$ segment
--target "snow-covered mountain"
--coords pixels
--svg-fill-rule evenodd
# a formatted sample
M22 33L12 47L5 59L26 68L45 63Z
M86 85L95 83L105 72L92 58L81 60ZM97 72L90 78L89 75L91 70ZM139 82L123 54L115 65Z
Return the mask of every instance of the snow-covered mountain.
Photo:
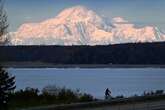
M38 23L31 23L23 24L18 30L18 31L13 34L11 38L11 43L14 45L99 45L114 44L118 43L139 42L143 42L164 41L165 39L165 34L159 31L160 30L156 27L148 26L140 28L136 27L135 25L130 23L126 20L121 17L118 17L111 19L104 18L98 15L93 11L86 8L86 7L81 6L78 6L67 9L66 9L54 18Z

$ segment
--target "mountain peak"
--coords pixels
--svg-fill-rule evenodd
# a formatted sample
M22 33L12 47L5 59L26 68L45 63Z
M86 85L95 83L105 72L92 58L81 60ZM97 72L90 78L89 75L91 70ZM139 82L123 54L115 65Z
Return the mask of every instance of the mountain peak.
M93 11L84 6L73 6L75 7L68 8L61 12L57 17L57 18L63 20L64 22L64 20L68 22L68 21L71 22L78 22L83 21L88 22L88 21L92 22L95 21L99 21L101 18Z
M78 10L85 10L83 11L88 10L90 10L86 7L81 5L76 5L78 6L74 6L69 9Z
M45 21L38 23L31 23L23 24L18 30L12 37L11 39L11 43L15 45L69 45L100 45L113 44L120 43L141 42L142 42L165 41L165 34L159 31L158 29L151 26L146 26L138 28L131 23L121 17L117 17L112 19L108 19L108 21L98 15L93 11L83 6L77 6L69 8L68 8L62 11L59 15L52 19L49 19Z
M79 13L85 13L89 11L90 11L87 7L79 5L77 6L76 6L69 8L64 9L59 15L66 14L66 13L70 14Z

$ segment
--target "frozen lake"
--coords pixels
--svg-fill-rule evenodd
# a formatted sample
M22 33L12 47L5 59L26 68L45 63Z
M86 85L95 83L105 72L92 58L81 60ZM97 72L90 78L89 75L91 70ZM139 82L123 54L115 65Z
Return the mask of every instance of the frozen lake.
M104 92L107 87L112 91L112 95L115 96L123 94L125 96L131 96L135 94L141 95L144 91L159 90L165 89L165 69L157 68L112 68L102 69L104 68L98 69L81 69L77 68L65 69L47 68L31 69L15 69L11 68L7 70L12 74L16 76L16 81L17 89L22 89L26 87L32 87L41 89L46 86L49 85L65 86L65 87L73 89L79 89L83 92L86 92L98 98L103 98L104 96Z

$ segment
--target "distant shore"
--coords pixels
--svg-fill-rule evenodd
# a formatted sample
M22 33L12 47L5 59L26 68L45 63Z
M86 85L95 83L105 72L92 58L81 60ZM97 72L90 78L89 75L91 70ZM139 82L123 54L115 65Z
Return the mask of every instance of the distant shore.
M148 65L148 64L146 65L142 64L144 65L128 64L55 64L51 63L37 62L4 62L6 63L2 62L4 63L0 63L0 67L1 66L5 68L165 68L165 65Z

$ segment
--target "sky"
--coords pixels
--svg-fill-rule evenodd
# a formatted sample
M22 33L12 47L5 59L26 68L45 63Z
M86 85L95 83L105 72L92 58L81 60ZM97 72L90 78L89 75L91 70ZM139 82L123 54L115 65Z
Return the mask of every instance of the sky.
M12 31L16 31L19 27L21 24L25 23L34 22L38 22L51 18L55 17L59 12L66 8L72 7L77 5L81 5L93 10L97 13L102 16L105 16L111 18L120 16L133 23L140 25L153 25L158 27L163 30L165 30L165 11L164 13L165 7L165 0L6 0L5 5L5 10L7 11L9 24L10 24L9 30Z

